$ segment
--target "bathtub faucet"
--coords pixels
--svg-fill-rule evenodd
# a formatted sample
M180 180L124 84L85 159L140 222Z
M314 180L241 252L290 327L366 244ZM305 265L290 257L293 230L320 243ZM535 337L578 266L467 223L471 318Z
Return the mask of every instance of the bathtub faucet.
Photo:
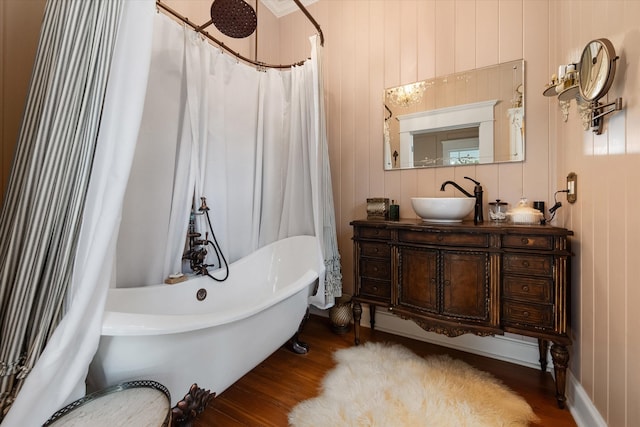
M190 215L188 238L188 249L183 255L183 260L188 259L190 263L190 268L194 273L202 275L207 275L215 281L221 282L227 279L229 274L229 270L227 261L217 241L211 222L209 213L210 209L207 205L206 201L206 197L200 197L201 201L200 207L196 210L195 203L195 199L193 200L191 216ZM205 238L201 239L201 234L196 231L195 216L200 214L206 219L206 223L211 234L211 240L209 240L209 232L205 232ZM205 261L208 253L206 248L210 245L217 260L217 264L206 264ZM214 277L209 271L209 267L217 267L222 269L224 265L224 277Z
M204 247L198 248L193 247L186 252L183 256L183 259L189 260L191 270L198 274L206 274L207 268L206 264L204 264L207 255L207 251ZM204 268L204 273L202 272Z

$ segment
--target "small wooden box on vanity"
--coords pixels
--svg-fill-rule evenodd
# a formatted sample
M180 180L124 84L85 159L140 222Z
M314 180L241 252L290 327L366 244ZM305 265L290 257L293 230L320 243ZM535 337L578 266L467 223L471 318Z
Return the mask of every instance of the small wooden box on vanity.
M354 248L355 295L352 299L355 330L355 343L359 345L362 302L370 305L371 328L375 323L375 307L383 307L402 318L410 319L425 330L453 337L466 333L487 336L508 332L538 338L541 369L546 372L548 345L550 341L556 380L556 398L561 409L565 406L566 371L569 358L567 347L571 343L568 327L570 300L569 264L571 256L569 237L574 233L567 229L545 225L518 225L490 222L476 225L472 222L440 224L411 219L396 221L374 220L352 220Z

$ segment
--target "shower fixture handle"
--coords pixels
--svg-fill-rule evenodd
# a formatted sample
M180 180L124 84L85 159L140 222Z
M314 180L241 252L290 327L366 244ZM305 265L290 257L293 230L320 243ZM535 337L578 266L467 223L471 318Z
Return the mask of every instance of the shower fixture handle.
M209 209L206 203L206 197L200 197L201 201L201 204L198 210L202 212L204 211L208 211Z

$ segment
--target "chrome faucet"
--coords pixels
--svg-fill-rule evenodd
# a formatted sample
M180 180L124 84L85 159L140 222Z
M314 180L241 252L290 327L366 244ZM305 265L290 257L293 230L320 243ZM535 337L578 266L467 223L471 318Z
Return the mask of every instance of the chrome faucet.
M466 196L475 198L474 215L474 223L476 224L483 223L483 190L481 184L477 181L469 177L463 177L475 183L474 194L468 192L455 182L450 180L444 182L441 186L440 191L444 191L447 185L452 185Z

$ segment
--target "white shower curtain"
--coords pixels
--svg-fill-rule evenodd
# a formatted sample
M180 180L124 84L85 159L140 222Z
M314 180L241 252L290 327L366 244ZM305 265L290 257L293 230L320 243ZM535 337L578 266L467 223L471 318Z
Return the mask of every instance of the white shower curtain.
M198 207L201 197L206 197L216 238L230 263L266 244L293 235L330 235L329 241L335 242L332 199L327 202L327 189L331 196L331 183L319 178L329 178L324 122L319 121L322 95L316 37L312 37L312 60L290 70L259 71L238 61L207 42L198 35L161 14L155 17L153 53L145 107L132 175L127 192L117 255L117 287L142 286L160 283L171 273L183 270L182 256L193 194ZM332 261L331 292L324 292L324 280L312 303L323 308L332 306L334 297L340 295L341 283L337 245L327 246L321 238L321 245ZM203 238L208 231L203 216L197 215L197 224ZM214 263L211 250L206 263Z

